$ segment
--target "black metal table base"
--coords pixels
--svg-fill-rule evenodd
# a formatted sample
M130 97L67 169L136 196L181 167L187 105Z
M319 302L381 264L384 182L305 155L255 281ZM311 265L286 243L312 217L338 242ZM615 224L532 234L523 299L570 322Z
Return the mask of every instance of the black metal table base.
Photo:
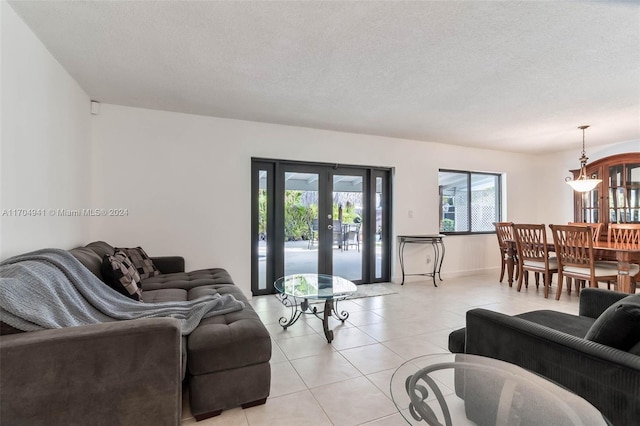
M289 318L283 317L279 318L279 323L285 330L296 322L302 314L311 314L322 320L324 334L328 342L331 343L334 337L333 331L329 329L329 317L333 316L343 323L350 316L347 311L338 312L338 301L345 298L327 299L324 302L324 309L320 312L317 306L311 306L307 298L303 299L298 305L298 298L294 297L290 297L281 293L278 297L283 304L291 308L291 314Z
M437 287L436 280L436 274L440 281L443 281L440 274L443 260L444 260L445 248L443 241L444 235L415 235L413 236L403 235L398 237L400 239L399 246L399 257L402 275L402 280L401 285L403 285L406 276L423 276L432 277L434 286ZM404 260L404 249L406 244L429 244L432 246L434 255L433 264L433 271L422 273L413 273L409 274L405 273Z

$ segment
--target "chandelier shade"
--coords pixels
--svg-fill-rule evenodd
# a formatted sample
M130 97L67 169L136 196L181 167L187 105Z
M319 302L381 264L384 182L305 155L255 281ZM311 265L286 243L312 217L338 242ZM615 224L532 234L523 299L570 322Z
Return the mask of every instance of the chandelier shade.
M568 177L564 180L577 192L588 192L596 188L597 185L603 181L601 179L597 179L595 175L590 177L587 176L586 170L586 166L588 159L586 156L585 147L585 129L589 127L588 125L583 126L577 127L582 130L583 134L582 143L582 152L579 160L581 164L579 176L575 179Z

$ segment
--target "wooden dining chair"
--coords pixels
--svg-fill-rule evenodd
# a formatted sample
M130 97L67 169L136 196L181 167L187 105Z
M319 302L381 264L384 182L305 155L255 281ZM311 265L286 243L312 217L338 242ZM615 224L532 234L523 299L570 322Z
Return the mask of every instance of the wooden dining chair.
M549 290L553 274L558 272L558 265L556 257L550 257L547 242L546 228L544 224L514 224L513 227L517 249L520 275L519 273L517 292L521 290L523 279L524 276L525 287L528 287L528 271L543 274L544 297L548 298ZM538 287L538 280L536 280L536 287Z
M629 244L640 244L640 224L619 224L610 224L608 234L608 242L622 243Z
M599 241L600 236L603 224L604 223L598 223L576 222L568 222L567 225L572 226L588 226L592 227L593 231L593 239L594 243ZM581 280L577 280L576 284L576 288L579 294L580 289L585 287L585 281ZM601 260L607 260L598 256L597 253L594 253L594 258L596 261ZM610 283L608 283L606 287L610 288ZM568 290L570 294L570 289L568 289Z
M617 279L617 262L599 261L594 261L593 236L593 228L589 226L550 225L553 235L554 243L558 265L558 287L556 295L556 300L560 299L564 278L588 281L591 287L598 287L598 282L607 282ZM568 293L570 293L571 281L568 281Z
M568 222L567 225L572 226L588 226L592 227L593 231L593 240L594 242L599 241L600 236L603 224L604 223L597 223L575 222Z
M609 227L607 240L609 243L624 244L640 244L640 224L610 224ZM640 281L640 265L636 264L630 264L630 276L632 283L637 286Z
M505 270L507 265L508 257L509 244L512 244L514 240L513 231L513 222L494 222L494 225L498 241L501 259L501 269L499 282L503 281ZM519 276L519 271L517 268L518 264L517 257L514 261L515 274L517 279Z

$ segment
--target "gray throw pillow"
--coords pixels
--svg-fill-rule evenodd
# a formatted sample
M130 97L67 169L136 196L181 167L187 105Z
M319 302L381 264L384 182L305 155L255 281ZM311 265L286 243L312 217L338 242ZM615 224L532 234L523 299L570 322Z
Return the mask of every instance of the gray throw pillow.
M628 351L640 341L640 294L635 294L626 297L613 304L603 312L600 316L593 324L587 333L585 339L606 345L624 351Z

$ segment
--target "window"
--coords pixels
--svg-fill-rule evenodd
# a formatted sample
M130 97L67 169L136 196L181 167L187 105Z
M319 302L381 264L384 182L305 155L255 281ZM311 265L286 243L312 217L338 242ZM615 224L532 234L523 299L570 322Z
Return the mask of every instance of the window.
M446 170L439 170L440 217L440 232L447 233L480 233L491 232L495 230L493 223L501 221L501 214L500 201L501 197L500 174Z

